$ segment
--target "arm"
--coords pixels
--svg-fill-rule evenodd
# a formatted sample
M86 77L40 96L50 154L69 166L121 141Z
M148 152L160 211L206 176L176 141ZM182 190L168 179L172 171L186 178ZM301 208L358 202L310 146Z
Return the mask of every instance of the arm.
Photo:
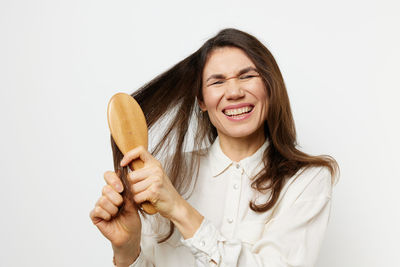
M144 163L144 168L130 172L128 176L131 186L134 201L139 204L145 201L150 201L157 210L159 214L151 216L154 218L160 215L167 219L172 221L180 232L185 238L189 238L193 236L203 220L203 216L181 197L172 184L170 180L165 173L160 162L155 159L144 147L138 147L125 154L121 162L121 166L127 166L133 159L140 158ZM151 249L148 249L147 243L151 244L142 235L141 245L143 249L139 256L133 264L128 267L147 266L155 266L152 262L154 256Z
M329 218L331 189L331 177L327 169L322 169L303 187L299 187L299 183L293 182L287 193L278 204L277 211L271 220L265 224L249 223L246 228L244 224L238 231L237 239L226 239L211 222L205 220L192 238L182 239L182 243L189 248L196 259L197 266L268 266L272 267L285 266L314 266Z
M222 236L215 226L203 219L202 215L180 196L165 173L160 163L152 157L150 153L140 146L127 153L121 162L122 166L126 165L132 160L139 157L146 163L144 168L130 173L129 178L132 184L132 190L135 202L140 203L147 200L151 202L161 215L174 223L183 236L182 243L188 247L196 259L197 266L210 266L210 263L219 266L312 266L315 260L325 231L330 209L331 183L330 174L323 168L312 177L305 177L299 176L295 181L308 179L306 184L293 182L283 198L273 209L279 210L267 223L256 228L251 227L243 234L235 239L227 239ZM258 237L246 243L245 235L255 236L254 231L261 231Z

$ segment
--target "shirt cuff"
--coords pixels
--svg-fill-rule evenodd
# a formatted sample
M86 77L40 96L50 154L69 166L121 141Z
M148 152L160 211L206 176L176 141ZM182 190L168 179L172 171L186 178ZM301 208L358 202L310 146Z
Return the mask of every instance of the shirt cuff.
M141 250L139 255L135 261L135 262L128 266L131 267L138 267L143 265L144 261L144 256L142 250Z
M208 263L213 260L218 266L221 257L218 248L218 241L225 241L216 228L210 221L204 218L199 228L195 233L194 236L188 239L183 239L183 237L180 238L181 243L189 249L196 259Z

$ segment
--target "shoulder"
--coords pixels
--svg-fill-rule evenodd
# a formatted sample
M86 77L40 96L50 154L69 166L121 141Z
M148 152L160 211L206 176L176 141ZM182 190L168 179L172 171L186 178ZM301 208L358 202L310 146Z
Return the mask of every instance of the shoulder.
M299 170L296 175L290 178L287 182L287 190L291 195L295 195L297 200L305 200L319 198L331 198L332 192L332 176L330 170L326 167L307 167Z

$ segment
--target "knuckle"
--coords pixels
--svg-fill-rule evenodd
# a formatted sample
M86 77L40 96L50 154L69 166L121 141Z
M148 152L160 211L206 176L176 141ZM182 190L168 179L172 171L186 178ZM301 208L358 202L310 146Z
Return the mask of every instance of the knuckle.
M116 190L114 190L115 186L114 187L110 185L106 185L105 188L107 194L111 194L111 193Z
M118 209L119 208L113 205L111 208L111 214L110 212L111 216L114 216L116 213L117 215Z
M152 196L157 196L159 191L158 190L157 186L154 186L150 188L149 191L150 192Z
M109 170L104 173L104 177L107 178L111 176L113 175L111 174L115 173Z
M93 211L94 211L93 214L93 215L98 216L101 212L102 211L101 207L97 206L96 206Z
M161 167L162 166L156 166L155 171L154 170L155 175L159 176L157 177L162 177L163 175L163 171Z
M162 170L162 165L158 160L154 159L153 163L156 168Z
M155 178L155 179L153 183L154 187L157 189L161 188L163 184L162 178L158 176L156 177Z
M109 185L105 185L102 189L102 195L106 195L109 191Z
M118 179L118 177L116 173L112 171L106 171L104 174L104 178L107 183L108 184L109 184Z
M110 215L107 211L105 214L105 220L108 221L112 218L111 213Z
M141 199L139 195L134 195L134 197L133 198L136 203L139 203Z
M99 205L100 199L100 198L96 201L95 206L96 207L100 205L100 203Z
M107 201L106 197L102 196L101 196L99 200L99 205L102 206L106 205L108 201Z
M107 185L106 187L105 185L104 194L102 194L106 196L110 199L114 199L116 195L119 195L119 193L114 190L114 188L109 185Z
M135 184L131 186L132 193L136 193L136 188Z

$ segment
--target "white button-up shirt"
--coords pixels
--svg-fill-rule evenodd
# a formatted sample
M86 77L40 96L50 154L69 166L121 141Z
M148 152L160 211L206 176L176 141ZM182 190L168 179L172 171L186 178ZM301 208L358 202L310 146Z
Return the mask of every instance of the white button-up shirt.
M202 157L200 163L199 177L193 192L187 200L194 207L204 216L203 222L192 238L184 240L176 229L171 238L165 242L158 245L154 235L143 233L141 243L142 250L139 257L130 267L144 266L169 267L192 266L261 266L278 267L289 266L304 267L314 266L329 219L332 188L331 175L327 168L319 167L313 167L301 170L293 177L286 180L278 200L272 209L261 213L254 212L249 206L250 201L254 200L258 203L264 203L269 199L270 193L263 194L251 188L251 178L263 168L262 159L263 153L269 143L267 142L252 155L238 162L233 162L221 151L218 137L206 156ZM145 230L147 221L143 221Z

